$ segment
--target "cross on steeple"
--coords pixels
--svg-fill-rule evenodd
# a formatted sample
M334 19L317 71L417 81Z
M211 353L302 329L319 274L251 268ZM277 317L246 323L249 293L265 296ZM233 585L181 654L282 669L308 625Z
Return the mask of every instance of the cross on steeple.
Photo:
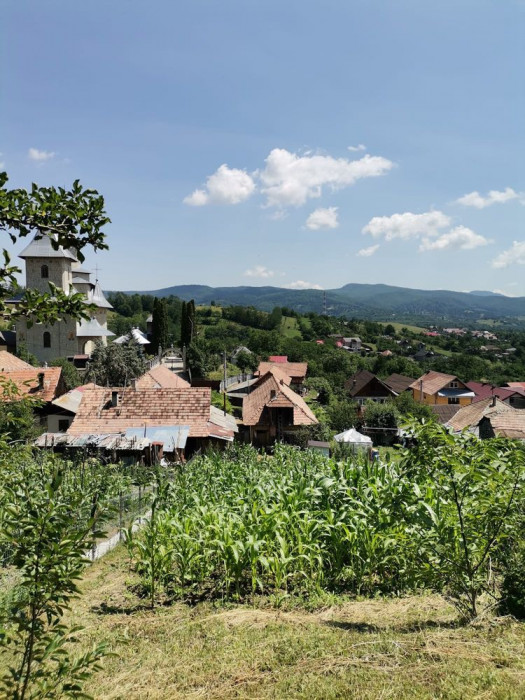
M101 269L97 266L99 265L95 265L95 278L97 283L98 281L98 274L100 270Z

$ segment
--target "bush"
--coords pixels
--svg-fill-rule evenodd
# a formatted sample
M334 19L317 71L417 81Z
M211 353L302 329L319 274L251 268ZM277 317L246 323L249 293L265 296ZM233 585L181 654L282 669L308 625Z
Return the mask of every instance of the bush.
M507 559L504 566L501 588L501 594L500 611L504 614L510 614L519 619L525 619L525 543L521 541Z

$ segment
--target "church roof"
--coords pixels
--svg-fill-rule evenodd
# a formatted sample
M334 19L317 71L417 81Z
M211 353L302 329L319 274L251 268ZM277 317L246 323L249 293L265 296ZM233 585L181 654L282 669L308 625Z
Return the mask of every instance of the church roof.
M76 261L77 259L73 252L60 246L55 250L52 244L50 236L37 234L33 239L19 255L19 257L23 259L28 258L64 258Z
M94 288L88 295L88 302L95 304L100 308L113 309L112 305L108 302L104 295L101 287L98 281L96 281Z
M145 334L138 328L132 328L130 332L115 339L115 343L119 344L123 344L128 343L132 339L139 345L145 345L150 343Z
M108 330L101 325L96 319L93 318L88 321L84 320L77 323L76 333L78 337L95 337L112 336L115 334Z
M74 275L72 279L72 283L75 285L76 284L86 284L91 286L92 287L96 286L88 279Z

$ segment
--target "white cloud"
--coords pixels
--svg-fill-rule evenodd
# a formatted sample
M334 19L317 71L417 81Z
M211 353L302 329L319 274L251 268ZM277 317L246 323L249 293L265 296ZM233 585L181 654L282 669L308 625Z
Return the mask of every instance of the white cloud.
M297 280L297 281L284 285L284 288L291 289L301 290L308 289L321 290L323 289L320 285L301 280Z
M372 218L367 225L363 228L362 232L369 234L376 238L384 237L385 241L389 241L397 238L404 239L416 238L421 236L430 237L439 235L441 229L448 227L451 221L449 216L440 211L433 211L420 214L414 214L410 212L399 214L395 214L389 217L385 216Z
M497 203L503 203L515 199L520 198L520 194L508 186L504 191L491 190L485 198L478 191L474 191L463 196L456 200L456 203L480 209L482 209Z
M352 152L359 152L364 151L366 150L366 146L363 144L359 144L356 146L348 146L347 149Z
M311 230L326 229L334 229L339 226L337 210L338 212L338 207L331 207L327 208L318 208L308 216L306 223L306 227Z
M183 203L193 206L202 206L208 204L237 204L246 200L254 193L256 188L254 180L246 171L228 167L225 163L219 167L215 173L208 177L204 188L195 190L192 194L184 198Z
M246 270L243 274L248 277L269 278L274 276L274 272L263 266L258 265L253 268Z
M50 152L43 150L39 150L35 148L29 148L28 155L29 159L36 161L43 162L51 159L55 157L55 152Z
M492 265L495 268L504 268L512 264L518 264L525 265L525 241L514 241L512 247L501 253L493 260Z
M492 289L493 293L503 295L507 297L515 297L518 296L502 289Z
M303 205L308 199L321 197L323 186L328 186L335 190L354 184L359 179L383 175L393 167L393 163L384 157L367 155L358 160L351 161L344 158L334 158L330 156L308 154L300 156L285 149L276 148L271 151L267 158L265 167L259 174L262 185L261 191L267 198L267 206L283 207Z
M373 255L379 249L380 245L376 244L366 248L364 248L358 251L356 255L360 257L369 257Z
M488 239L466 227L459 226L442 235L434 239L424 238L419 248L420 251L449 250L471 250L489 243Z

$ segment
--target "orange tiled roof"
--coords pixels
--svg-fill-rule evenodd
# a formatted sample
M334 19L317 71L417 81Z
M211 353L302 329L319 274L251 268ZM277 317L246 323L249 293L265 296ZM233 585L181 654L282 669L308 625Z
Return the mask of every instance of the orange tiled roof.
M165 365L160 364L149 370L136 381L137 388L189 388L191 385L186 381L171 370Z
M17 370L0 372L0 377L10 380L15 383L21 395L26 395L49 402L63 393L61 378L61 367L37 368L29 366L29 368ZM43 374L43 389L39 389L39 375Z
M304 400L283 381L278 378L278 374L273 369L265 373L252 387L252 391L243 399L243 417L242 421L244 425L257 425L265 407L274 408L289 407L293 409L293 425L309 425L318 423L317 419Z
M412 383L409 388L417 390L421 390L421 382L423 382L422 388L424 393L429 395L433 395L446 386L452 381L459 381L456 376L433 371L428 371L423 375Z
M303 378L307 375L308 365L306 362L279 362L275 363L271 362L260 362L257 370L255 374L262 377L265 374L271 369L275 367L285 373L291 378Z
M149 425L161 426L166 425L188 425L190 429L189 437L206 437L216 433L217 427L210 424L211 389L207 387L201 388L147 388L139 389L125 388L98 388L85 390L75 418L67 432L72 435L116 433L124 432L128 428ZM118 406L111 406L112 392L118 392Z
M8 371L28 369L34 369L33 366L14 355L6 351L0 351L0 371Z
M501 413L514 412L517 410L506 404L496 397L495 406L492 406L493 401L492 396L463 407L458 410L452 418L448 421L447 425L451 427L454 431L459 431L477 425L484 416L492 417L490 416Z

